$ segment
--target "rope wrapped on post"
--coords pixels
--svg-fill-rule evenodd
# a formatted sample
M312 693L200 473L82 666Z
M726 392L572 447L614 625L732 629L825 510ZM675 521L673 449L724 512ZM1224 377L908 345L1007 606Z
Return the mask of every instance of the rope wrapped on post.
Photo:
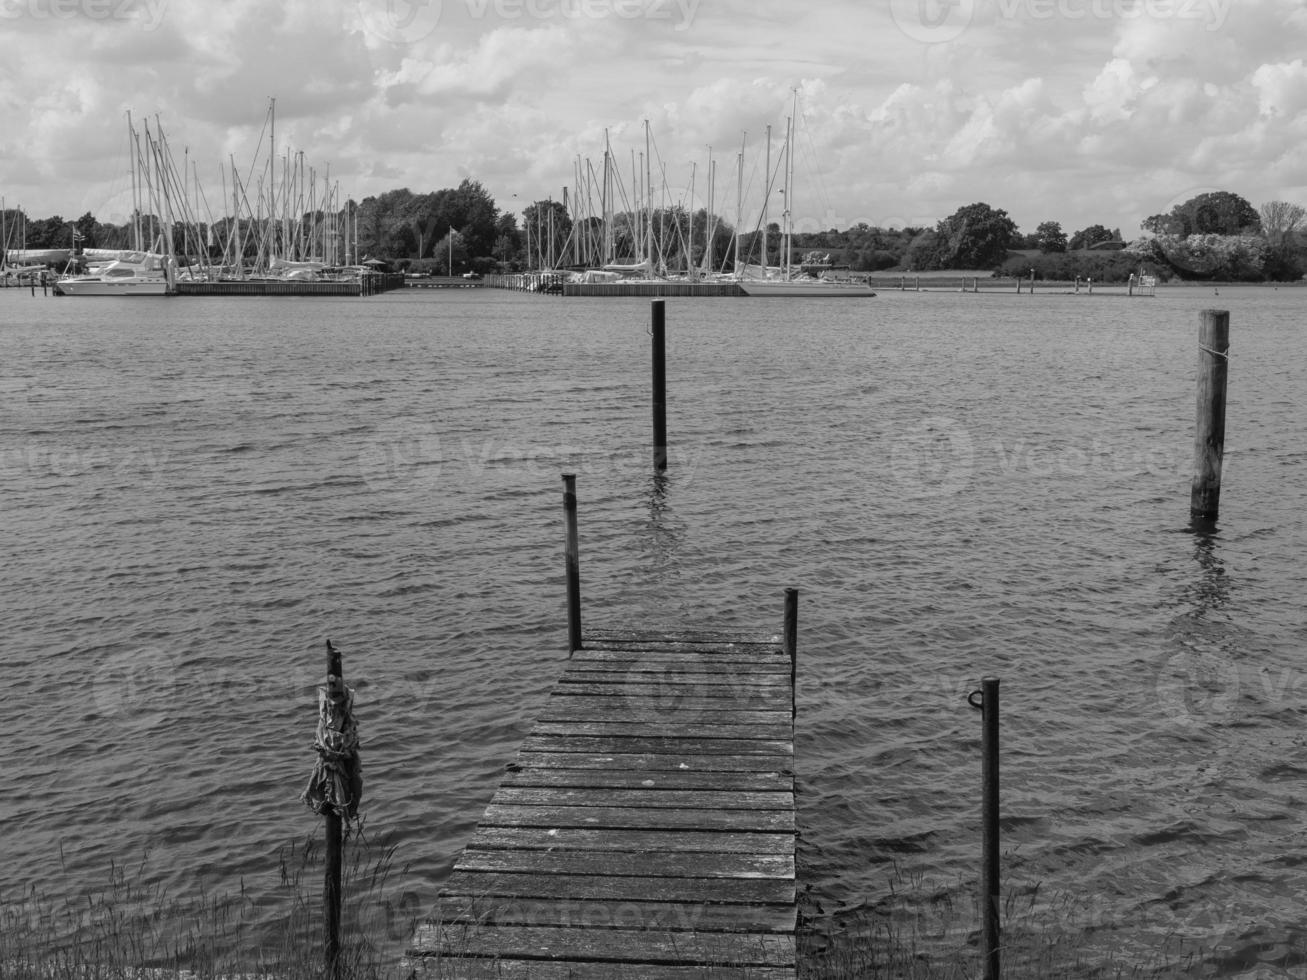
M327 686L318 688L319 702L319 718L313 747L319 757L300 799L316 813L333 812L347 823L356 819L362 792L362 780L357 723L353 715L354 690L345 686L340 675L330 675Z

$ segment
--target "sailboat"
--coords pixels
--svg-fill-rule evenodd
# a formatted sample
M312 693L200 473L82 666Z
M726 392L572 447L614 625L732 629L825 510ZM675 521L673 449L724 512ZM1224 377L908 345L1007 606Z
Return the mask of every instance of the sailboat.
M865 283L833 280L811 276L801 270L796 274L792 261L793 153L794 132L797 109L797 89L794 94L794 109L787 122L784 168L785 175L784 188L785 210L782 217L782 258L780 268L775 270L765 265L766 235L766 214L763 219L764 264L760 271L762 275L752 275L752 266L745 266L737 278L738 287L744 295L752 297L875 297L875 292Z

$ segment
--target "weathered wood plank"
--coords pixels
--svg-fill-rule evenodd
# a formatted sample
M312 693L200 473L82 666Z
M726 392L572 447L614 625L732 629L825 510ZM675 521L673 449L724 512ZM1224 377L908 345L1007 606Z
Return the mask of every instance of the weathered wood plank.
M482 826L554 827L640 829L673 829L715 831L757 831L778 832L795 830L793 810L740 810L672 809L604 807L530 806L492 804L487 807L481 822Z
M795 870L793 855L734 853L715 854L678 852L641 854L608 852L520 850L483 850L467 848L455 864L458 870L544 874L561 876L576 875L619 874L646 877L684 877L749 879L764 878L794 880Z
M656 632L626 628L587 628L582 635L585 647L603 647L613 643L625 643L638 644L643 649L690 644L733 647L769 647L779 645L782 641L779 633L764 630L742 631L737 632L717 629L669 629Z
M714 701L724 707L728 701L735 709L776 708L789 708L791 703L788 687L759 687L729 691L694 685L653 684L578 683L554 689L551 695L605 697L636 706L661 706L674 707L679 703L692 705L701 700Z
M583 651L575 651L568 667L574 669L624 673L662 673L677 669L692 671L754 673L763 674L789 673L789 659L783 655L759 657L745 655L701 654L664 654L647 657L636 654L626 654L610 651Z
M706 756L674 752L643 752L593 751L572 747L566 751L559 749L538 750L523 746L514 765L520 769L533 768L555 768L629 771L633 773L694 772L746 772L791 774L792 756L784 753L728 754Z
M754 740L695 738L652 738L609 736L598 737L592 736L540 735L528 734L523 743L523 749L530 752L622 753L627 754L676 754L685 757L690 769L698 768L691 760L700 756L725 755L763 755L791 759L793 754L793 743L788 740Z
M447 878L440 893L486 898L556 899L563 901L656 901L748 905L793 904L795 900L795 882L781 879L642 878L631 876L558 876L518 873L495 873L455 869Z
M684 687L702 687L706 689L726 689L712 691L713 696L729 693L753 694L760 687L767 690L789 689L789 674L777 672L733 672L729 670L675 670L671 672L667 670L625 670L583 670L572 668L558 680L553 694L564 694L576 683L611 683L640 690L649 687L680 690Z
M467 847L481 849L530 849L563 851L582 850L612 852L707 853L743 853L793 855L795 841L792 833L727 833L618 829L596 830L569 828L519 828L479 827Z
M769 792L728 792L708 790L619 789L500 787L492 799L492 804L528 806L613 807L731 810L771 810L790 811L793 807L793 794L787 791Z
M688 720L667 722L634 720L628 721L540 721L532 728L532 734L538 736L594 736L598 737L649 738L680 737L702 739L754 741L760 739L779 740L789 738L792 733L792 726L788 717L783 723L757 724L716 724L705 719L705 712L696 723Z
M626 962L663 963L672 965L731 966L794 966L795 950L793 936L705 932L693 933L672 933L635 929L583 929L457 925L435 928L427 937L432 946L423 948L446 955L466 954L474 942L478 956L549 961L563 959L617 964Z
M618 971L611 963L590 963L570 961L442 959L434 955L405 960L404 973L413 970L416 977L426 980L795 980L794 967L729 967L715 966L706 972L703 966L622 962Z
M784 933L794 930L796 916L793 908L785 905L730 905L632 901L620 902L584 902L545 900L481 899L465 896L440 896L426 922L419 927L416 944L421 946L423 932L429 935L441 924L480 924L494 926L522 925L585 928L634 928L667 931L761 932Z
M787 705L770 708L738 709L720 706L722 702L702 701L692 705L680 701L666 708L642 707L642 703L630 702L614 704L613 699L601 697L576 697L556 695L550 697L537 720L542 721L584 720L589 721L624 721L633 722L667 720L671 718L694 720L710 712L712 720L723 725L761 723L782 723L792 728L792 715Z
M793 775L776 771L752 772L693 772L682 770L663 771L541 767L537 768L520 768L506 773L500 782L500 786L548 786L601 789L635 788L687 790L698 789L715 789L725 791L793 791Z

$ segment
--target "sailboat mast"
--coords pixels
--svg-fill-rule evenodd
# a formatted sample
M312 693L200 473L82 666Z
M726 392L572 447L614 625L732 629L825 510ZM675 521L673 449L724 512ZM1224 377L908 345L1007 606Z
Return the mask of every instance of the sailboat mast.
M766 277L768 267L769 235L768 222L772 175L771 170L771 138L772 128L769 123L766 129L766 144L764 190L764 195L761 218L762 232L762 260L763 276Z

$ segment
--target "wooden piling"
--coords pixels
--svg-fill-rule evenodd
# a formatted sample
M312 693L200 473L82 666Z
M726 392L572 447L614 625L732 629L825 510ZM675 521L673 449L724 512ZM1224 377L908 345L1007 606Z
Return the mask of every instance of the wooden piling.
M337 809L329 805L324 811L326 843L324 892L325 956L326 977L330 980L339 975L342 893L343 819ZM327 694L338 706L346 698L341 656L328 639L327 644Z
M785 607L783 631L783 645L790 662L791 682L792 721L797 717L797 629L798 589L788 587L785 591Z
M1201 314L1197 387L1197 414L1194 455L1194 469L1191 490L1191 517L1211 521L1218 519L1225 432L1225 412L1228 369L1229 331L1229 311L1204 310Z
M566 582L568 618L569 655L582 648L581 603L579 576L579 540L577 516L576 476L566 473L563 477L564 485L564 505L566 525Z
M653 460L655 470L661 472L667 470L666 393L665 327L665 302L660 299L652 301L652 394Z

